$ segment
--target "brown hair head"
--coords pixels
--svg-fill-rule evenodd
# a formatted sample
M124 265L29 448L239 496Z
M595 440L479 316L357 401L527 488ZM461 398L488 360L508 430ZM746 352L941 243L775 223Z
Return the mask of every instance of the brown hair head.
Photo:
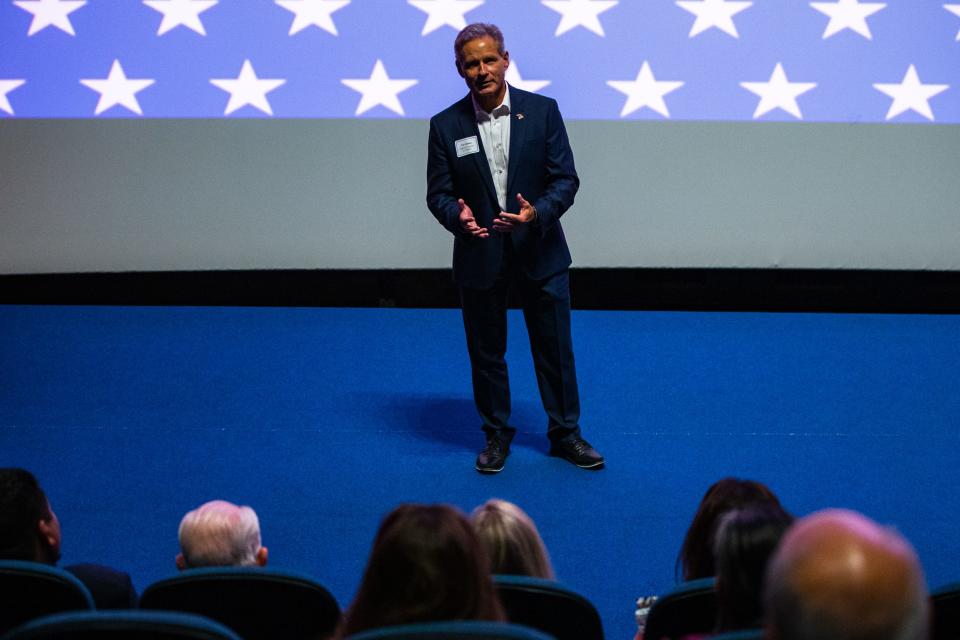
M449 620L503 620L503 613L490 576L488 560L464 514L456 508L448 505L404 504L393 510L383 521L376 536L362 581L355 599L347 611L344 636L367 629L407 623Z
M729 511L753 504L765 504L781 508L779 500L769 488L759 482L732 477L726 477L713 484L704 495L687 532L677 560L678 572L685 581L714 576L716 572L713 555L716 526L721 516Z
M782 537L793 522L793 517L778 506L768 505L753 505L727 512L721 517L716 529L714 553L717 572L716 588L718 603L717 632L760 627L763 621L762 597L767 566Z

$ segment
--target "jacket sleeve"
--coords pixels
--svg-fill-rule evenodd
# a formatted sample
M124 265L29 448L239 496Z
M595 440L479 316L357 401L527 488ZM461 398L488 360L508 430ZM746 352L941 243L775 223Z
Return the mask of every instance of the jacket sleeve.
M541 237L545 234L548 229L557 222L566 210L573 204L575 195L579 187L579 179L576 172L573 154L559 109L555 100L550 100L547 116L546 133L546 187L542 195L533 203L537 210L537 223Z
M457 235L463 232L459 220L460 207L453 189L453 178L451 172L451 162L435 118L430 123L427 169L427 191L426 202L430 211L440 224L453 234Z

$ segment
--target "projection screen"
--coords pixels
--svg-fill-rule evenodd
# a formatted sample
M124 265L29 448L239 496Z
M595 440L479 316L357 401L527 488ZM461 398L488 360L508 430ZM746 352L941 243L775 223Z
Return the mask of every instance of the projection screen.
M447 267L451 241L424 205L427 119L467 92L454 66L453 38L466 22L495 22L503 29L511 59L508 83L556 98L566 121L583 187L563 222L578 267L682 267L960 269L960 4L897 2L518 0L3 0L0 8L0 273L306 268L361 269Z

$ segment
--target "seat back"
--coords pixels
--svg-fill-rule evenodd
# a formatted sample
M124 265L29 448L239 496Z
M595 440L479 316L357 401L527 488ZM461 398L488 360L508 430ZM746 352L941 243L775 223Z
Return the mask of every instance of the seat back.
M515 640L556 640L551 636L538 630L518 624L481 621L447 621L393 626L370 630L349 636L345 640Z
M559 640L603 640L603 630L600 617L594 605L583 596L555 581L524 576L506 575L494 575L494 583L509 621L535 628L550 634Z
M960 583L953 583L934 590L931 595L931 606L932 621L930 640L942 640L949 639L954 640L960 637Z
M753 628L744 630L732 631L719 634L710 637L710 640L764 640L764 628Z
M339 605L327 589L311 578L298 574L262 568L217 567L187 570L176 576L155 582L143 592L140 602L141 609L178 611L203 615L224 624L246 640L255 640L271 638L310 639L329 637L335 631L341 615Z
M225 626L203 617L190 614L150 611L111 610L61 613L36 619L14 630L3 640L96 640L102 638L110 640L241 640L238 636Z
M659 597L650 610L645 627L645 640L677 639L685 635L711 632L715 625L717 613L717 602L714 578L704 578L683 583Z
M93 610L94 604L91 595L85 586L74 576L63 570L40 563L20 561L0 561L0 635L28 621L45 615L74 610Z

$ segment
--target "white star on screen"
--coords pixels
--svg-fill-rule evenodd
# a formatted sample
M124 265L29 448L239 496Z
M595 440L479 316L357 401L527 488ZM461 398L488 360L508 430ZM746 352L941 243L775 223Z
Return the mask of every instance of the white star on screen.
M618 0L542 0L543 5L561 14L562 16L554 35L559 36L577 27L581 26L602 37L605 35L602 25L599 19L600 14L612 8L618 4Z
M11 115L15 115L13 109L6 94L23 85L27 81L20 79L7 79L5 80L0 80L0 109Z
M219 0L144 0L145 5L163 14L162 20L156 35L161 36L178 26L184 26L201 35L207 35L200 18L199 14L215 6Z
M351 0L276 0L277 5L295 14L294 18L288 33L291 36L311 26L315 26L336 36L338 32L332 18L333 13L349 5Z
M449 26L459 31L467 25L465 14L470 11L484 4L484 0L408 0L409 5L427 13L428 17L421 32L422 37L444 26Z
M777 108L781 109L801 120L802 115L796 100L797 97L817 87L816 83L789 82L781 63L777 64L768 82L741 82L740 86L761 97L753 116L756 119Z
M139 115L143 115L141 108L136 97L136 93L154 84L155 79L137 79L127 78L119 60L115 59L112 64L107 79L80 79L81 84L101 94L95 109L95 115L99 115L108 109L116 105L120 105Z
M878 83L873 85L875 89L891 97L893 101L886 116L887 121L909 110L913 110L933 122L934 116L929 104L929 99L948 89L950 85L942 84L922 84L915 67L912 63L908 69L901 83L897 84Z
M624 117L644 107L648 107L654 111L666 117L671 117L663 97L663 96L683 86L685 82L677 81L656 81L648 62L645 60L635 80L617 81L613 80L607 81L607 85L628 96L619 116Z
M229 93L230 97L223 115L228 115L244 106L249 105L269 115L273 115L272 109L267 98L267 94L285 83L286 79L262 79L258 78L250 60L246 59L237 78L211 79L210 83Z
M509 67L507 69L505 76L506 81L509 85L525 91L536 92L550 84L550 80L526 80L522 79L517 63L511 59Z
M810 7L830 17L829 22L821 38L826 39L845 29L850 29L871 41L872 37L866 18L885 8L887 4L874 2L860 3L856 0L837 0L837 2L811 2Z
M28 36L31 36L49 26L54 26L72 36L76 35L69 17L70 14L87 4L86 0L15 0L14 5L32 14L33 18L29 27Z
M944 9L950 12L959 17L960 17L960 4L943 4ZM960 31L958 31L956 38L957 41L960 41Z
M678 0L675 5L695 15L696 19L687 37L692 38L711 28L716 28L735 38L740 38L733 19L734 15L752 6L753 1L727 0Z
M379 104L402 116L404 112L398 97L399 93L417 84L417 79L392 79L388 76L382 61L377 59L369 79L341 79L342 84L362 94L362 96L355 113L357 117Z

